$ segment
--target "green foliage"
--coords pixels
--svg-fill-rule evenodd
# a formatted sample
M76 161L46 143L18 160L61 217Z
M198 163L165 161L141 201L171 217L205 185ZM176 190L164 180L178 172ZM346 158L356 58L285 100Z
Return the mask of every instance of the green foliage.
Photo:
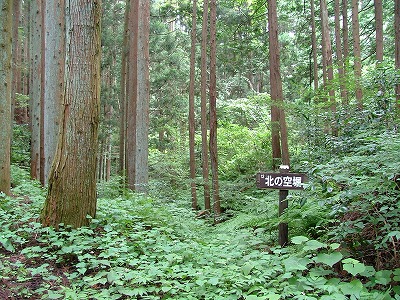
M29 149L31 135L30 135L29 126L24 124L20 125L15 123L13 125L13 135L11 149L11 163L16 164L20 166L29 167L30 161L30 147Z

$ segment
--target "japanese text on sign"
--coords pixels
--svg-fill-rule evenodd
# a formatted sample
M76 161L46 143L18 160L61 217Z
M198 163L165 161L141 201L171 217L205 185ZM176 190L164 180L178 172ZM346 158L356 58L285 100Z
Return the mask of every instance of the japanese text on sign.
M260 188L283 189L303 189L303 185L306 180L305 174L287 173L257 173L257 186Z

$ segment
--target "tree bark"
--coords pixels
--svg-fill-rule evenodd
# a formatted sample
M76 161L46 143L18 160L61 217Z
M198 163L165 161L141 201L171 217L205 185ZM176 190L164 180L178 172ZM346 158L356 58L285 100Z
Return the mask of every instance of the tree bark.
M205 210L210 210L211 208L210 194L209 179L208 153L207 132L207 90L207 44L208 12L208 8L209 0L204 0L203 9L202 37L201 50L201 122L202 144L202 168L204 191L204 198Z
M12 48L12 6L11 0L0 0L0 82L0 145L0 191L8 195L10 194L10 150L11 144L11 112L12 102L11 98L12 86L11 63L12 56L11 52Z
M326 71L326 76L327 76L325 84L325 88L329 88L329 102L332 114L331 129L333 135L337 137L337 131L335 119L336 109L335 91L332 86L333 78L332 48L330 36L328 13L326 2L325 0L320 0L321 18L322 27L323 59L325 61Z
M358 0L352 0L352 21L353 35L354 49L353 47L354 55L354 71L356 90L356 94L357 106L359 110L363 110L363 103L362 99L363 95L361 85L362 66L361 65L361 50L359 30L358 6Z
M89 224L88 216L95 217L96 209L96 167L100 97L100 30L101 8L100 1L70 0L66 5L65 11L66 23L66 47L65 90L58 143L49 178L48 193L40 220L44 226L53 226L57 229L60 223L74 227L80 227Z
M349 32L348 17L348 13L347 8L348 10L348 4L347 0L342 0L342 22L343 42L343 59L345 64L347 63L349 56L349 51L350 53L349 46ZM346 66L344 69L346 75Z
M41 62L43 54L41 50L42 28L42 1L38 0L31 1L30 18L30 24L31 28L30 33L30 59L31 57L30 66L30 118L31 140L31 179L39 179L40 175L40 130L41 116L40 105L42 84L41 80L42 68Z
M43 120L44 126L43 130L44 136L44 183L47 185L51 166L57 146L61 106L64 92L65 54L65 33L64 29L65 25L64 14L65 4L64 0L54 0L46 2L45 17L45 41L46 47L42 50L45 54L45 66L44 70L45 78L44 101L44 111Z
M277 169L279 160L282 164L290 166L290 162L288 146L286 122L285 118L283 98L282 82L280 70L280 53L278 37L278 28L277 5L276 0L268 0L268 13L269 35L269 48L270 56L269 60L270 66L270 75L271 97L272 104L271 109L272 137L273 163L273 168Z
M214 222L217 223L219 222L219 217L221 213L221 209L219 193L218 166L217 132L217 112L216 103L217 99L216 64L216 54L217 50L216 35L216 24L217 18L216 13L217 7L216 0L211 0L210 3L210 105L209 109L210 121L210 157L212 173L212 186L213 198L214 218Z
M382 0L374 0L375 14L375 20L376 40L376 59L379 63L383 61L383 54L384 49L383 40L383 13Z
M127 101L127 105L126 120L127 124L126 131L126 171L128 188L135 191L136 171L136 125L138 89L137 82L137 73L138 67L137 63L138 43L138 26L139 22L138 18L139 0L131 0L130 5L129 20L128 24L129 28L129 45L128 72Z
M197 204L196 181L196 173L195 150L195 71L196 49L196 38L197 16L197 1L193 0L192 17L191 45L190 66L190 75L189 98L189 115L188 119L189 129L189 158L191 195L192 209L197 211Z

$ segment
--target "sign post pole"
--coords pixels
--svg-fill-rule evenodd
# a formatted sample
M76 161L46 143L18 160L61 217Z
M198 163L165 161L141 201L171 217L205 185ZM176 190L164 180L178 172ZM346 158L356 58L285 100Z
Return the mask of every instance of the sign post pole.
M288 243L288 224L286 223L280 223L279 226L279 242L280 246L285 247ZM289 191L284 189L280 189L279 192L279 216L281 216L285 210L286 209L288 208L288 201L286 200ZM285 165L281 165L279 171L284 174L289 172L289 166Z

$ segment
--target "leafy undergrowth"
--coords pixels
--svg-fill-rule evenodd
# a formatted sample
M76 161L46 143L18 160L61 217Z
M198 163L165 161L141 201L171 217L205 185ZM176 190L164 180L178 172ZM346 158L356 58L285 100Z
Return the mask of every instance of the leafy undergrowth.
M62 226L59 231L41 227L37 220L44 198L44 191L35 183L23 180L14 189L14 193L25 196L0 197L0 299L250 299L400 299L400 269L378 271L353 258L337 244L327 244L301 236L293 237L291 246L287 248L272 247L265 242L269 239L262 230L240 229L226 231L217 226L212 226L203 220L196 220L190 210L173 201L162 201L129 193L112 199L99 199L97 218L92 220L89 227L74 229Z

